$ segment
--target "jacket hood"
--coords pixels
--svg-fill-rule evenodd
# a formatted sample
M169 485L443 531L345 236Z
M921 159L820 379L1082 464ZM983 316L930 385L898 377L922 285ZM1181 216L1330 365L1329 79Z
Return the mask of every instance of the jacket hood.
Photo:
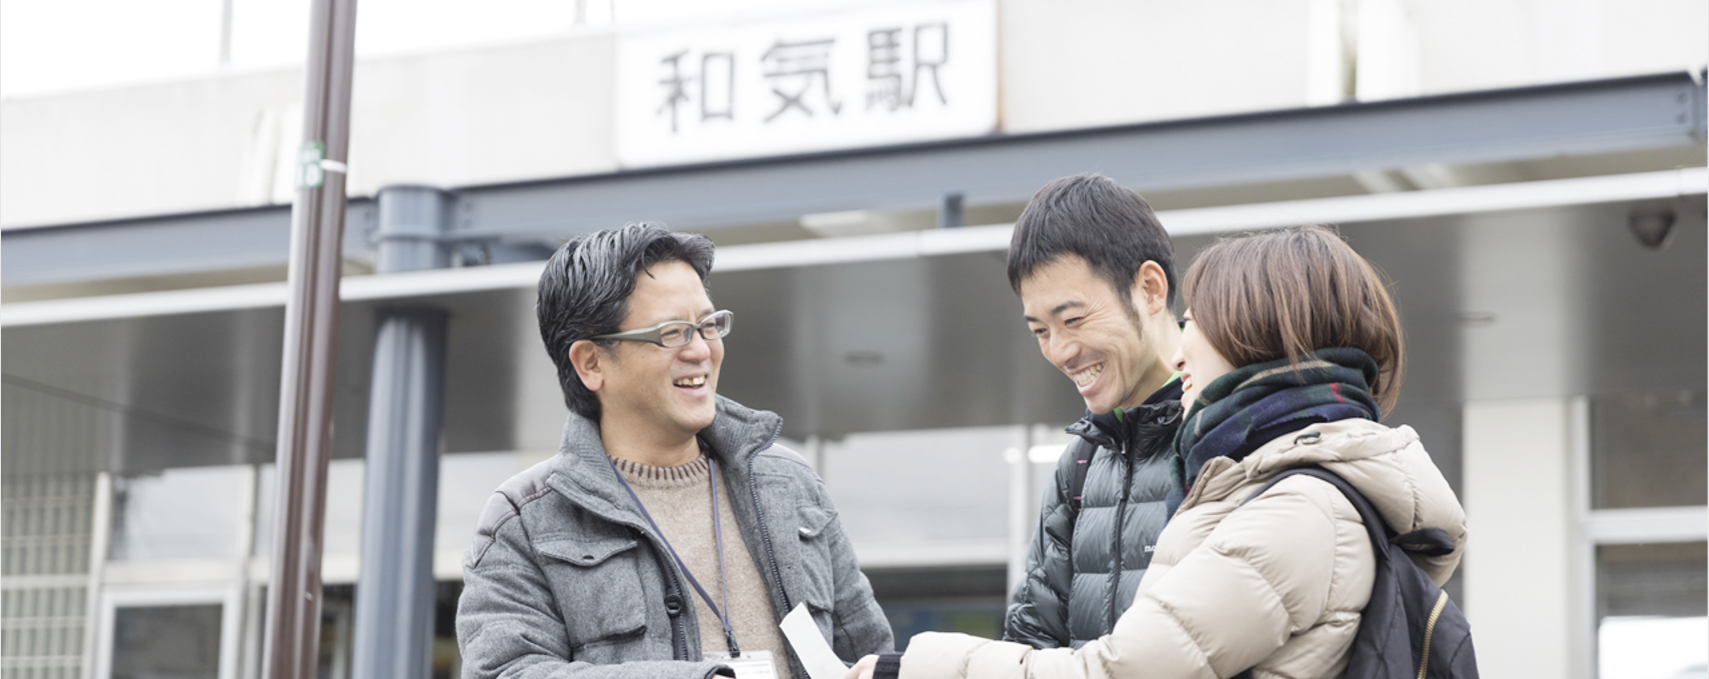
M1464 547L1467 532L1463 507L1410 426L1390 427L1363 419L1351 419L1315 424L1264 444L1238 463L1228 458L1217 458L1207 462L1192 493L1204 498L1224 498L1244 486L1260 483L1289 468L1317 465L1338 475L1364 494L1394 532L1401 534L1432 527L1444 530L1459 548ZM1412 556L1438 582L1444 580L1459 560L1462 550L1439 557ZM1228 498L1237 502L1246 498Z

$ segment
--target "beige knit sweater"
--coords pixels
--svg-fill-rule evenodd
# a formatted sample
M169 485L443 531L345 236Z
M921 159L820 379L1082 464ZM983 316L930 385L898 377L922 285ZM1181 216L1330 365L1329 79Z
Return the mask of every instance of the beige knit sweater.
M725 577L729 594L728 606L724 603L712 520L709 462L704 454L692 462L674 467L657 467L615 458L617 469L634 490L666 538L696 578L730 618L737 643L744 654L758 650L771 651L779 679L791 679L787 650L774 615L771 598L735 521L726 486L719 485L718 501L723 537ZM720 620L690 584L684 582L684 596L694 602L703 652L711 654L728 652Z

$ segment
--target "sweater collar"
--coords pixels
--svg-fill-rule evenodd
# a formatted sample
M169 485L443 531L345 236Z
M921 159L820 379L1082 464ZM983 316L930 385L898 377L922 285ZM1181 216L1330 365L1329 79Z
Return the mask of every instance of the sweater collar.
M614 511L631 504L603 447L597 422L572 411L566 419L558 453L552 461L552 472L547 483L569 498L584 498L589 507L602 506ZM747 462L772 445L781 431L781 418L772 412L751 409L722 396L718 396L714 421L698 434L704 453L718 461L722 472L733 478L746 479Z
M612 462L623 477L632 487L666 489L674 489L703 485L710 477L708 458L703 452L690 462L670 467L656 466L619 458L612 458Z

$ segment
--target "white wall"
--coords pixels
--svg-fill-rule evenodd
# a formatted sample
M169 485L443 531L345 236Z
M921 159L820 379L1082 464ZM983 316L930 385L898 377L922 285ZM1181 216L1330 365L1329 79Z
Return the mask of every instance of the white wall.
M4 100L0 113L0 226L50 224L291 202L291 164L301 133L302 72L291 69L249 72L100 91ZM358 61L354 74L349 193L370 196L386 184L419 183L451 186L613 171L616 166L611 144L612 33L605 31L542 42L428 55Z
M1709 60L1709 3L1697 0L1347 0L999 0L1000 93L1004 131L1031 132L1333 103L1344 90L1343 55L1359 54L1361 97L1376 98L1680 69ZM0 228L281 203L291 199L290 164L300 132L301 71L229 71L216 76L91 92L5 99L0 113ZM615 34L605 29L565 30L561 37L484 48L359 60L356 70L350 191L359 196L398 182L462 185L607 172L616 169L611 139Z
M1416 24L1421 52L1419 77L1423 94L1516 86L1538 83L1590 79L1701 67L1709 57L1709 6L1701 0L1507 0L1499 3L1485 0L1399 0Z
M610 32L589 32L577 38L429 56L380 60L359 64L353 101L350 193L369 196L390 184L417 183L451 186L609 172L617 168L612 144L614 39Z
M245 205L246 155L265 112L298 106L302 96L301 72L281 71L228 76L47 97L6 100L0 110L0 225L67 222Z
M1308 47L1311 37L1312 0L1212 0L1204 2L1168 2L1160 0L1004 0L999 7L1003 128L1010 132L1028 132L1211 115L1230 112L1304 107L1308 104Z
M1572 509L1572 402L1559 398L1471 402L1464 407L1463 503L1468 516L1469 540L1462 567L1464 588L1462 607L1472 625L1481 674L1492 677L1587 677L1589 667L1574 662L1574 621L1581 617L1574 609L1574 513Z

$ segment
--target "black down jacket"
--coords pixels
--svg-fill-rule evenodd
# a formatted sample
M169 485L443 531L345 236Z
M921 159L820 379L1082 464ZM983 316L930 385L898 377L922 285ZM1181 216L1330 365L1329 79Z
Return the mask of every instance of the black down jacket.
M1154 547L1168 517L1165 501L1172 488L1168 450L1181 416L1179 380L1172 380L1141 404L1120 414L1090 415L1066 429L1080 438L1059 459L1052 487L1043 500L1039 521L1028 554L1025 579L1014 590L1005 618L1004 639L1043 648L1077 647L1108 633L1133 600L1136 589L1150 563ZM1097 446L1088 464L1078 513L1074 511L1070 495L1081 446Z

